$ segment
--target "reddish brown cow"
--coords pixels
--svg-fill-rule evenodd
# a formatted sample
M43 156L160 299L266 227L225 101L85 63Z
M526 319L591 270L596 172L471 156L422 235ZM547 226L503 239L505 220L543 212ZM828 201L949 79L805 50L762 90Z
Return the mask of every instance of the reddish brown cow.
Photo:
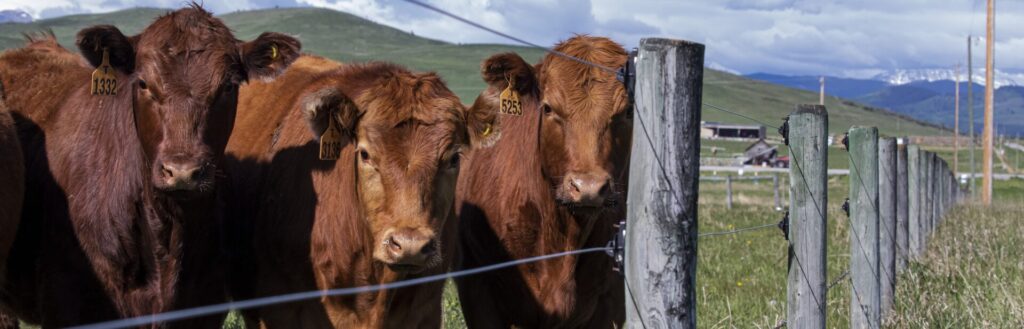
M219 19L195 5L163 15L137 35L128 37L112 26L94 26L78 32L77 45L87 64L57 45L52 37L0 55L0 78L7 91L7 104L15 114L26 163L26 195L21 222L7 267L8 280L0 292L3 306L15 312L21 319L48 327L59 327L154 313L218 302L225 298L221 232L220 196L216 191L218 170L233 123L239 84L247 80L272 78L298 56L300 45L294 38L269 32L250 42L239 42ZM106 51L117 80L116 95L90 95L90 72L104 61ZM185 327L219 327L220 315L170 324Z
M228 154L240 159L229 167L235 189L231 232L241 232L238 244L251 249L236 251L234 290L237 299L315 290L375 285L440 273L449 269L456 248L454 196L461 152L481 130L457 98L434 73L413 73L395 65L379 63L342 65L322 58L304 55L281 77L269 84L257 83L243 88L236 129L228 147ZM267 307L246 313L248 327L290 328L439 328L443 281L406 288ZM330 126L333 119L339 130L340 156L335 160L320 160L318 138Z
M461 268L472 268L505 261L584 248L604 246L614 234L613 224L623 218L632 122L626 91L614 74L555 55L549 55L533 68L516 54L495 55L482 64L482 75L489 86L477 99L471 111L497 112L499 95L513 81L523 103L523 116L501 115L495 119L493 132L501 137L492 148L473 151L467 155L463 174L458 184L457 205L460 221ZM601 253L556 259L456 280L467 324L473 328L605 328L621 326L624 320L623 280L613 271L611 258ZM625 64L627 54L621 46L605 38L578 36L557 45L554 50L611 68L618 68Z

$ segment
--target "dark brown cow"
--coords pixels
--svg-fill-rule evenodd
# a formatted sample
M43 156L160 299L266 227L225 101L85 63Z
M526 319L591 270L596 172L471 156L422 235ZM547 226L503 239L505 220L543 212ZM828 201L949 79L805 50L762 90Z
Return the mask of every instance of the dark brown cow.
M395 65L380 63L343 65L321 58L304 55L282 76L270 84L256 83L242 88L237 125L228 147L229 155L240 159L229 167L235 190L231 232L240 232L239 245L252 247L236 252L234 291L238 299L314 290L383 284L448 271L455 249L454 195L461 153L482 129L435 73L413 73ZM438 328L441 323L442 281L407 288L267 307L247 313L249 327L287 328ZM339 129L340 157L336 160L320 160L318 138L328 127L333 119Z
M8 254L15 238L20 217L24 187L24 164L22 158L22 153L13 119L5 105L2 85L0 85L0 286L5 280L5 266ZM0 320L0 326L2 326L2 320Z
M489 112L498 111L499 94L513 81L523 103L523 116L501 115L495 118L493 133L501 136L493 147L467 153L464 171L458 184L457 201L460 222L461 268L472 268L505 261L584 248L604 246L614 234L613 224L623 217L632 123L626 91L614 74L554 55L549 55L535 68L516 55L510 53L493 56L482 64L482 75L489 86L477 99L470 111ZM551 260L457 280L462 307L471 328L606 328L621 326L624 320L623 280L613 271L611 258L600 253ZM578 36L558 44L554 50L614 69L625 64L627 55L622 47L605 38Z
M6 88L7 104L15 114L26 163L26 193L22 219L8 265L8 280L0 296L4 305L24 320L52 328L141 315L219 302L225 299L221 231L220 199L216 190L219 164L233 124L239 84L247 80L272 78L298 56L299 44L295 38L268 32L251 42L239 42L219 19L195 5L163 15L137 35L128 37L112 26L95 26L80 31L76 42L87 64L57 45L55 39L35 40L30 46L0 54L0 78ZM102 63L105 49L118 80L116 95L90 95L91 70ZM219 327L219 315L175 324L184 327Z

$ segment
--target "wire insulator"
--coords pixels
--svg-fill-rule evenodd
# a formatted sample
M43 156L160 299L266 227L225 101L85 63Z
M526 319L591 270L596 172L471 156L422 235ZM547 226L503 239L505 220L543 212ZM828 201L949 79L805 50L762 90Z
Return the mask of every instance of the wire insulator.
M842 209L848 218L850 215L850 209L849 198L846 198L842 206Z
M789 116L787 116L783 118L783 123L778 129L779 134L783 137L783 141L785 145L789 146L789 137L788 139L789 128L788 124L789 120Z
M790 214L789 210L787 210L784 215L784 217L780 221L777 226L781 230L783 234L785 239L788 241L789 225L790 220L789 215Z
M614 225L615 229L615 233L607 245L608 249L606 252L609 256L613 258L614 265L613 266L613 270L624 276L625 242L626 230L626 222L623 218L619 223Z

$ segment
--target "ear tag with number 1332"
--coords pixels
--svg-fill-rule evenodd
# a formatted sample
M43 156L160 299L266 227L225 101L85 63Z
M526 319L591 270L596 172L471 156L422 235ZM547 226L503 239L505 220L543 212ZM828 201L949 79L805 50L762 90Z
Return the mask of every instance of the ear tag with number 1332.
M91 95L115 95L117 87L117 78L112 67L109 62L109 52L107 48L104 48L102 62L92 73L91 80Z

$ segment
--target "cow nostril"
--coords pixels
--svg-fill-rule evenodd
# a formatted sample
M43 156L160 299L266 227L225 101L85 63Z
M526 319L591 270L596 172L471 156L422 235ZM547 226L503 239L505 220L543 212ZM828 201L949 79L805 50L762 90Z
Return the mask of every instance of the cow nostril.
M599 190L598 193L599 195L604 196L608 195L611 189L611 184L606 179L602 185Z
M437 250L437 244L436 240L430 240L424 245L420 251L421 254L426 255L430 255L436 252Z
M174 174L172 170L168 169L168 167L166 166L162 166L161 171L162 175L167 178L173 178L174 176Z
M399 252L402 250L402 246L392 237L389 237L385 239L384 244L388 249L395 252Z
M573 188L575 192L581 192L581 185L582 185L579 179L577 178L571 178L570 180L570 184Z

